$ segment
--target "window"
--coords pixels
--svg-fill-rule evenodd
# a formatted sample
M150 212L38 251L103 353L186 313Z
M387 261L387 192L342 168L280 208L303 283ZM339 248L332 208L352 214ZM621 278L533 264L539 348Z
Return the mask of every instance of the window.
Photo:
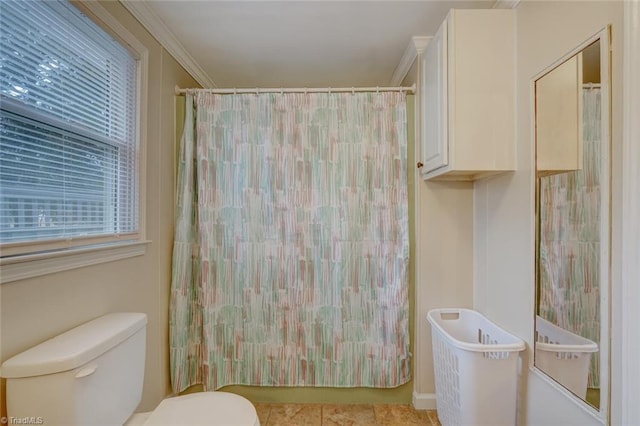
M64 1L2 1L0 17L0 241L3 257L138 238L139 231L138 78L139 61L131 52L71 4Z

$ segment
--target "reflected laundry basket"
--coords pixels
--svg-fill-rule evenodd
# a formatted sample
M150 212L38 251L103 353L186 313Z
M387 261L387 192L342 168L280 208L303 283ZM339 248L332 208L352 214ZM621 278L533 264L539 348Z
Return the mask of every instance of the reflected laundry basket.
M536 366L579 397L586 398L591 354L598 351L598 346L595 342L565 330L537 315L536 320L536 331L535 362Z

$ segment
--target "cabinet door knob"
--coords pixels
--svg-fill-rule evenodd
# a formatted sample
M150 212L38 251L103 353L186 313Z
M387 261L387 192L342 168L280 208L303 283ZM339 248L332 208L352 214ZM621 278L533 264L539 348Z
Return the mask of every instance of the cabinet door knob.
M422 162L417 162L417 168L422 168L424 165Z

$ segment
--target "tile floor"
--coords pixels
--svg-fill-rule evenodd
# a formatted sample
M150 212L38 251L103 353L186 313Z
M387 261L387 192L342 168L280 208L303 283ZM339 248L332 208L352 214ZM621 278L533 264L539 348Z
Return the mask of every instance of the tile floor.
M261 426L412 426L417 425L440 426L437 416L436 411L416 411L411 405L391 404L304 404L259 403L254 403L260 419Z

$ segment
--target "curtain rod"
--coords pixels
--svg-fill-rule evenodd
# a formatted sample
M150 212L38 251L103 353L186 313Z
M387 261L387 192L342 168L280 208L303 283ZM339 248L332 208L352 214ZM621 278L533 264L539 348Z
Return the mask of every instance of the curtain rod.
M202 89L183 89L175 85L175 95L182 95L188 93L202 92L220 94L269 93L321 93L344 92L382 92L397 91L414 93L416 89L416 83L411 86L405 87L401 86L397 87L351 87L333 88L329 87L323 88L238 88L212 89L208 88Z

